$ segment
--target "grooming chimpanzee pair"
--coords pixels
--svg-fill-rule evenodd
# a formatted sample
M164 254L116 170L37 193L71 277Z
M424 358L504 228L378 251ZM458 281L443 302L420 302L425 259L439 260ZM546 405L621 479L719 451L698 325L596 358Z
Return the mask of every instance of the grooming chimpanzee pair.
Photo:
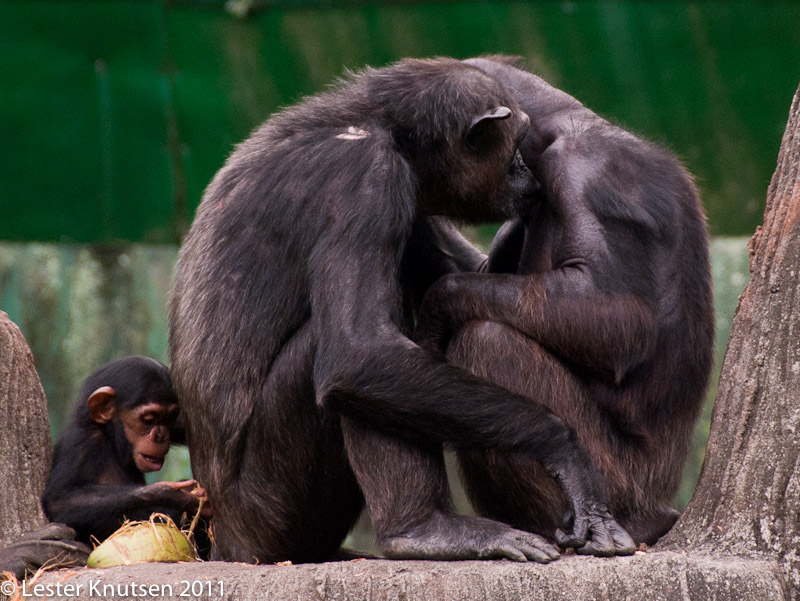
M635 542L655 542L678 516L670 507L711 367L713 321L705 221L691 178L671 154L603 120L575 100L500 56L459 62L451 59L411 60L354 75L330 91L275 115L238 147L208 187L180 254L170 312L170 353L174 386L185 412L193 470L213 502L216 557L240 561L319 561L332 557L367 501L380 550L389 557L458 558L497 557L548 562L559 555L552 542L596 555L631 554ZM467 490L480 516L459 516L452 511L442 460L443 444L458 451ZM473 222L512 218L499 234L486 260L442 216Z
M380 549L389 557L459 558L498 557L546 562L559 556L551 541L597 555L630 554L636 541L652 543L670 527L677 514L669 508L711 366L712 318L706 235L702 213L691 179L670 154L598 118L578 102L503 58L408 60L384 69L367 71L274 117L239 147L209 187L181 254L171 309L170 348L175 386L187 413L193 468L214 501L216 552L221 559L320 561L333 556L367 500ZM57 447L54 469L42 502L51 518L72 524L83 538L109 535L123 515L136 520L156 510L172 514L194 509L199 499L178 482L145 486L141 472L158 469L171 439L181 435L165 368L141 359L111 368L120 381L111 387L100 371L88 379L72 424ZM469 495L482 518L452 513L442 460L442 443L457 449ZM475 222L512 216L493 244L488 261L437 214Z

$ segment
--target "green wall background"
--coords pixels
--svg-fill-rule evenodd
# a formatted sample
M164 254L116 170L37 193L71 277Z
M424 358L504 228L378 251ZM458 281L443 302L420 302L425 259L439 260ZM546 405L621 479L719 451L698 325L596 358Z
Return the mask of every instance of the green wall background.
M749 235L761 219L765 189L771 175L790 100L800 77L800 2L498 1L416 3L280 1L260 4L243 20L225 11L223 1L80 1L0 0L0 239L91 242L128 241L177 242L190 221L203 189L237 142L278 107L319 91L346 69L385 64L405 56L449 55L463 57L490 52L521 54L538 73L604 115L676 150L699 179L713 234Z

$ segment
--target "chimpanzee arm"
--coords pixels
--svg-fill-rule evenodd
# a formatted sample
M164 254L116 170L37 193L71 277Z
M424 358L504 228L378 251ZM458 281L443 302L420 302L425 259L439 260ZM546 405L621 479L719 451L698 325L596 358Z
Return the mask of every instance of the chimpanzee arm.
M424 295L428 288L442 276L453 273L482 271L487 262L487 256L471 244L458 230L449 219L439 216L420 216L415 219L402 263L404 293L412 302L413 308L418 309Z
M370 153L376 162L365 180L356 184L345 211L330 201L334 215L311 253L308 265L312 312L311 318L317 345L313 377L318 401L372 426L402 437L416 436L449 443L458 448L481 446L521 452L539 461L561 484L576 513L576 536L572 544L582 544L587 536L592 538L596 554L631 553L633 549L632 541L606 510L604 482L584 451L576 444L574 434L563 422L541 404L487 382L438 360L415 344L402 331L400 276L402 253L396 252L408 239L414 208L414 182L401 159L393 152L381 155L379 148Z
M428 216L415 219L411 237L407 245L406 255L417 259L417 263L434 280L446 274L460 272L478 272L487 260L487 256L469 242L449 219L439 216ZM414 273L419 276L418 272Z
M107 537L122 525L123 519L138 520L147 520L152 513L163 513L178 521L182 513L191 511L197 507L197 499L181 488L168 485L185 483L161 482L149 485L116 485L90 484L61 491L59 495L44 499L45 510L51 521L63 523L75 529L84 541L91 535L101 540ZM197 485L192 481L187 481L184 487Z
M504 274L458 274L447 276L435 284L426 295L418 326L417 340L426 347L443 349L452 334L469 320L485 320L503 323L524 333L555 354L571 362L601 371L618 381L632 368L648 359L654 348L656 329L655 315L658 275L650 271L650 253L659 252L666 232L658 230L657 217L648 213L643 203L659 201L639 195L635 180L642 175L606 170L600 158L600 167L590 165L584 147L555 143L543 154L541 169L549 177L543 178L547 188L546 200L558 220L562 239L554 259L556 267L550 271L522 275ZM605 152L613 141L604 141Z
M444 277L426 293L415 339L422 347L443 351L452 335L467 321L482 320L503 323L524 333L555 354L573 363L597 370L618 382L633 368L649 359L654 348L656 325L652 306L647 299L627 293L604 292L593 287L591 268L585 264L577 263L549 272L526 275L502 274L458 274Z

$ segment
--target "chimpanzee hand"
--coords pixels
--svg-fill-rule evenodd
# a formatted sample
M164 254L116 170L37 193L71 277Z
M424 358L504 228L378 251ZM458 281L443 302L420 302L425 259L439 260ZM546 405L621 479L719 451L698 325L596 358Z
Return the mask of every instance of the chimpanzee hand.
M568 514L565 520L565 527L572 526L569 535L560 529L556 531L556 543L563 548L574 547L577 554L604 557L618 555L631 555L636 550L636 546L632 538L616 521L605 506L601 504L585 502Z
M203 501L203 507L201 513L202 517L208 518L212 517L212 510L204 489L200 487L197 481L192 479L181 481L161 481L143 487L142 494L146 496L156 504L161 504L191 513L196 512L201 500Z
M205 489L195 481L191 481L197 485L188 493L197 498L198 502L202 501L203 505L200 514L202 518L211 519L213 516L213 510Z
M579 474L575 471L569 471L558 479L572 504L572 508L565 518L563 527L570 532L566 534L562 529L556 530L556 542L561 548L574 547L577 554L605 557L617 555L632 555L636 549L635 543L629 534L619 525L602 500L606 497L603 492L604 488L598 474L593 470Z

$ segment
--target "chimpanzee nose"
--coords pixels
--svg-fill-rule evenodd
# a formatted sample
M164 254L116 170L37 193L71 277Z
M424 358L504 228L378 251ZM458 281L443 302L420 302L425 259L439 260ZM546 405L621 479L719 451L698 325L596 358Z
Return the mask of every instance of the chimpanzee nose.
M170 434L169 429L165 426L157 426L154 430L153 435L153 439L156 443L160 444L169 443L170 439Z

